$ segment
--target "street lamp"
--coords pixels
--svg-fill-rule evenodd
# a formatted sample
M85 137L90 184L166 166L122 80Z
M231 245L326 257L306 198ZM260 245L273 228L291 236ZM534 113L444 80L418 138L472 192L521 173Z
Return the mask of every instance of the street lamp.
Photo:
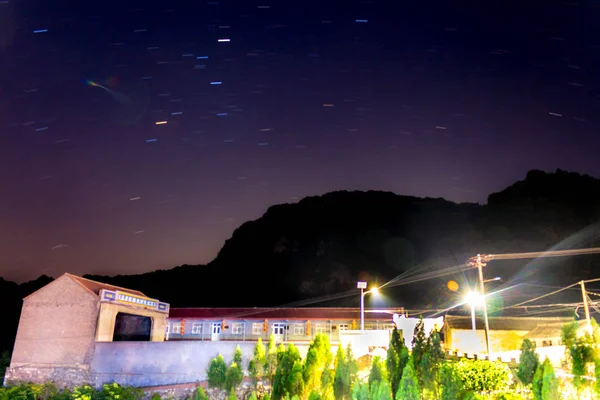
M358 281L360 282L357 282L357 288L360 289L361 293L360 309L361 329L361 333L364 333L364 298L366 294L371 293L375 294L376 296L379 292L379 289L377 287L373 287L373 288L367 291L364 290L367 288L367 282L362 281Z
M476 322L475 307L481 305L484 301L482 296L477 293L473 291L471 291L466 294L465 298L465 302L470 305L471 309L472 329L475 334L476 331Z

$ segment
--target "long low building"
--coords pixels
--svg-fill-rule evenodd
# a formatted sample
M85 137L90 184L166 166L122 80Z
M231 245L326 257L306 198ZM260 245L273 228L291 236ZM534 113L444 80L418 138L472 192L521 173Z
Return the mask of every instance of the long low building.
M360 330L360 308L328 308L171 308L167 322L167 329L166 336L167 340L237 341L255 341L259 338L266 341L272 333L278 341L295 342L310 342L316 334L321 333L328 335L331 341L336 342L340 339L339 331ZM386 308L384 309L368 309L364 311L365 330L391 330L394 326L393 317L404 312L403 308Z

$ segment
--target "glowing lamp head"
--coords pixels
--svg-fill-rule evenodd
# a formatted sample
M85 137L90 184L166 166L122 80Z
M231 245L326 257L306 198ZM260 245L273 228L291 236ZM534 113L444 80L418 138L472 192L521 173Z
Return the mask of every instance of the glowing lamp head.
M379 296L380 291L379 293L379 288L375 287L370 290L370 291L372 294L377 296L378 294Z
M465 302L470 305L475 306L479 306L483 304L483 296L482 296L475 292L471 291L465 295Z

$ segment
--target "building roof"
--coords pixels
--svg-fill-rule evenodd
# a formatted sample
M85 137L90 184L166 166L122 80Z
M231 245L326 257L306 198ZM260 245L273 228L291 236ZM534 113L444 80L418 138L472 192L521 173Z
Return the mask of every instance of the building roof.
M561 322L562 323L551 323L537 326L537 327L527 333L524 337L531 339L556 338L561 337L562 327L566 324ZM581 327L586 322L585 319L580 321L577 321Z
M490 330L503 330L526 331L531 331L543 325L554 324L561 326L569 322L573 321L573 317L521 317L496 316L488 318ZM459 316L447 315L445 319L445 325L452 329L472 329L472 321L470 316ZM484 329L484 320L480 317L476 317L476 329Z
M67 273L63 275L73 280L82 286L87 290L98 296L99 296L102 289L113 291L118 291L125 292L130 294L139 296L146 297L146 295L139 291L120 287L108 284L95 281L85 278Z
M171 308L169 314L169 319L230 319L287 320L291 319L310 320L317 320L321 319L328 320L338 319L349 320L360 320L360 308L340 308L326 307L312 308L304 307L302 308ZM392 323L392 318L395 313L402 314L403 308L395 308L393 309L375 309L365 310L365 320L376 320L389 319Z

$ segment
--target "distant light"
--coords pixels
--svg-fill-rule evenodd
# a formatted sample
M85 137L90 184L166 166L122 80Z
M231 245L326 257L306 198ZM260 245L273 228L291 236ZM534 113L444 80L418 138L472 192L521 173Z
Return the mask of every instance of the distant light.
M133 197L128 200L132 201L135 201L141 199L141 197ZM155 138L154 140L156 140Z
M167 121L159 121L155 122L156 125L160 125L167 124Z
M183 113L181 112L172 112L171 115L180 115Z
M370 292L375 295L377 295L375 296L379 295L379 288L375 287L371 289Z
M33 33L44 33L48 32L48 29L41 29L37 30L34 30Z
M36 131L43 131L48 129L48 127L40 127L42 128L37 128Z
M220 85L223 83L220 81L214 81L209 84L213 85Z
M156 139L150 139L146 140L146 143L156 142L158 140Z
M323 107L334 107L334 104L328 103L324 104L323 103Z
M215 115L220 116L226 116L229 114L225 112L221 113L218 113Z
M354 22L361 23L366 23L369 21L365 19L356 19L356 21Z
M266 146L270 143L266 142L258 142L257 145L260 146Z
M198 56L195 58L200 59L207 59L210 57L208 56Z
M218 39L218 42L230 42L230 39L226 38L222 38L224 39Z
M549 116L550 115L558 117L562 117L562 114L553 112L549 112Z
M182 57L191 57L194 55L190 53L185 53L187 54L183 54Z

